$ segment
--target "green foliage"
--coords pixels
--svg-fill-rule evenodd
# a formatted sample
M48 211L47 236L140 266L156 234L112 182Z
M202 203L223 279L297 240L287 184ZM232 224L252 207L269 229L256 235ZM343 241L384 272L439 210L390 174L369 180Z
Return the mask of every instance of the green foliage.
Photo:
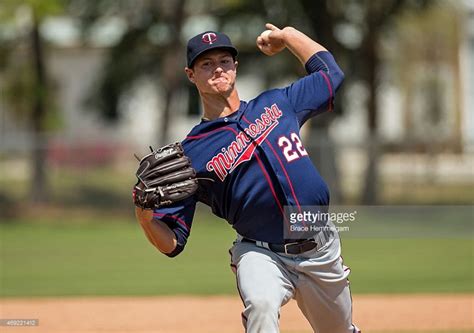
M67 2L66 0L3 0L0 4L0 21L5 21L13 19L18 9L22 9L31 10L34 15L40 19L46 16L59 14L62 13Z
M54 90L51 84L47 82L46 86L38 82L33 64L33 53L31 43L31 32L35 24L39 26L45 17L59 14L65 11L65 0L24 0L20 1L12 0L5 0L0 3L0 31L9 28L14 37L3 36L0 32L0 44L6 43L0 49L0 67L3 71L2 75L4 83L2 87L3 94L7 109L17 121L24 123L31 119L35 103L39 100L44 100L46 112L42 123L45 130L58 128L61 123L59 113L56 106Z
M9 67L6 72L6 77L4 90L5 94L5 100L11 108L13 113L17 119L24 121L30 117L27 116L31 113L32 105L32 101L35 94L34 91L36 84L31 67L27 63L28 60L23 57L19 57L9 62Z
M13 118L22 123L26 123L31 119L34 105L37 96L41 95L41 97L45 102L45 107L48 111L43 120L43 125L46 130L51 130L58 129L62 123L62 119L56 104L55 91L47 87L39 87L34 76L32 68L32 60L21 56L18 56L8 61L8 67L5 71L5 81L3 89L4 93L4 100L8 107Z
M451 62L456 61L462 32L463 19L464 17L460 10L451 3L441 1L438 5L432 6L423 11L406 11L397 18L397 28L395 31L397 35L397 40L404 59L403 63L398 66L400 71L407 66L407 62L415 62L414 66L419 65L417 62L441 65L439 63L443 61Z

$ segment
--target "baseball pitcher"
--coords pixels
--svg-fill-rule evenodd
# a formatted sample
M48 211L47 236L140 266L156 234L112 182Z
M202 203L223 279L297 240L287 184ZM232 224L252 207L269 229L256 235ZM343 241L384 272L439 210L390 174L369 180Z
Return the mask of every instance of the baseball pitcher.
M300 129L307 120L333 108L334 95L345 78L332 55L322 46L295 28L287 27L280 29L268 23L266 29L256 40L257 47L267 56L274 56L286 48L299 59L308 74L286 87L265 91L252 100L242 101L235 86L238 66L237 57L238 52L227 35L213 31L204 32L188 40L186 75L199 92L203 107L202 121L195 126L183 141L154 151L142 159L137 174L138 182L134 189L134 199L137 219L150 242L160 251L170 257L178 255L184 248L190 234L197 201L210 206L214 214L226 220L236 231L236 239L230 251L232 268L237 278L237 287L243 303L242 321L247 333L268 333L279 332L279 309L293 298L315 331L319 333L355 333L360 332L352 322L352 305L348 279L350 271L343 263L339 238L334 228L324 228L314 232L310 236L296 239L288 232L288 207L301 212L302 207L324 207L329 205L329 189L308 156L300 138Z

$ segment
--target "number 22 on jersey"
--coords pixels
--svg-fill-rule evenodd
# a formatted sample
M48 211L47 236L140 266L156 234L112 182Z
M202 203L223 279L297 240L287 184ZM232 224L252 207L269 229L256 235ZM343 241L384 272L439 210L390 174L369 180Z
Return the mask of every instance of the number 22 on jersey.
M278 139L278 145L282 150L283 154L288 162L291 162L303 156L307 156L308 154L303 145L298 135L294 132L292 132L289 137L283 136Z

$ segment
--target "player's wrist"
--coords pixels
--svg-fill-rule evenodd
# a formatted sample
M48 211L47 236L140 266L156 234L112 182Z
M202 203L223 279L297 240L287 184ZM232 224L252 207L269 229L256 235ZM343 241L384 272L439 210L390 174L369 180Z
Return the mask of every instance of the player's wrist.
M140 224L144 224L149 223L152 219L153 221L153 210L149 209L143 209L139 207L135 207L135 214Z
M288 46L288 42L290 41L296 30L294 27L288 26L286 27L285 27L281 30L282 34L282 40L286 48Z

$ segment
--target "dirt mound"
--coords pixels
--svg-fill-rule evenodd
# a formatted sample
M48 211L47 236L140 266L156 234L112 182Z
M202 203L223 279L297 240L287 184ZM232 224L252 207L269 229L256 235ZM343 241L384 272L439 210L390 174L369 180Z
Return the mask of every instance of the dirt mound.
M7 299L0 300L0 319L39 319L39 325L35 327L0 327L0 332L56 333L60 332L69 333L129 332L138 333L190 333L226 333L243 332L239 315L242 310L242 304L239 298L231 296L197 297L175 296L177 297L142 297L138 298L110 297ZM354 321L363 331L432 330L465 330L474 329L474 294L466 295L366 295L354 296ZM299 311L294 301L282 308L281 327L283 332L311 332L311 328Z

